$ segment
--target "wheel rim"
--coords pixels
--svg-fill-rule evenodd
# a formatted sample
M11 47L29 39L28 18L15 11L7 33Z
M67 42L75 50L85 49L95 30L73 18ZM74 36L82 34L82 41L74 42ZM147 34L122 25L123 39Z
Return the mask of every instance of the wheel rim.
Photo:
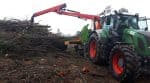
M90 56L91 58L95 58L96 56L96 41L91 41L90 46Z
M113 69L117 75L119 75L123 73L124 69L124 60L123 56L120 51L117 51L113 56L112 65L113 63L112 67L113 65Z

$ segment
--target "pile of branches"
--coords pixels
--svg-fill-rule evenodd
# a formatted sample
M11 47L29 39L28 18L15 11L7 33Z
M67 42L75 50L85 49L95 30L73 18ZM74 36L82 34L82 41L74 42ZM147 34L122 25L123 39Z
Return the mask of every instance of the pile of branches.
M51 33L49 31L50 26L46 25L41 25L37 23L35 23L31 24L29 20L25 20L11 19L3 19L5 20L0 20L0 53L5 53L5 54L10 52L30 55L35 55L41 53L45 53L52 50L58 50L62 48L65 49L66 47L63 42L64 40L64 38Z

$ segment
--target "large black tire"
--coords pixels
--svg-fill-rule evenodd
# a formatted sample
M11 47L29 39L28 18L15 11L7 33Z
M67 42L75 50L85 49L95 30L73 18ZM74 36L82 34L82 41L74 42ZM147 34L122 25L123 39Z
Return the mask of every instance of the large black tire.
M101 58L101 54L102 54L100 45L98 37L96 34L92 34L89 39L88 48L88 57L93 63L97 64L101 64L102 62Z
M121 83L132 83L137 75L137 74L140 64L137 54L135 53L133 49L131 49L131 47L127 45L117 45L113 47L111 51L109 59L110 59L109 62L109 64L110 70L113 76Z

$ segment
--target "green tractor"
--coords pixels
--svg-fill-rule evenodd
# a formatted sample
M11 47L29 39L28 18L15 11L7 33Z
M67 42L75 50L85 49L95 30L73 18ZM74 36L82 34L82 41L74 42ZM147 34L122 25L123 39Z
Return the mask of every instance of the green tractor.
M106 13L109 11L109 7L107 7L100 17L97 15L82 14L82 13L72 10L66 9L66 5L65 3L34 13L32 17L31 18L31 25L34 21L34 18L50 12L54 12L58 14L63 15L71 16L86 19L91 19L93 22L93 27L91 27L95 30L90 30L88 29L88 25L84 26L81 32L80 38L74 39L76 40L66 41L65 43L66 45L71 44L77 44L75 47L77 52L79 50L79 54L89 58L93 63L99 63L108 64L113 76L118 80L121 82L130 83L132 82L128 82L134 79L139 76L142 72L150 73L150 32L148 32L147 18L140 18L137 14L135 15L123 14L123 10L125 13L126 9L123 9L118 12L116 11L112 14L110 14Z
M145 73L150 73L150 33L148 30L147 20L149 20L150 19L139 17L139 15L138 14L134 15L119 13L116 10L114 14L105 15L101 17L100 16L101 29L90 31L84 27L84 28L81 32L81 38L83 51L85 56L87 56L93 63L108 64L110 70L112 74L118 81L122 82L129 83L139 76L141 74L147 72Z

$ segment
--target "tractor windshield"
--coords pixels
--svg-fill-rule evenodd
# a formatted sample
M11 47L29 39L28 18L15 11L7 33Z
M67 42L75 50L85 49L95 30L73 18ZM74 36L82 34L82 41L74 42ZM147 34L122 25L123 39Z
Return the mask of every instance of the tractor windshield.
M128 28L139 29L138 26L138 21L137 16L133 15L135 16L131 15L124 15L120 16L120 18L121 24L128 25L130 27Z

